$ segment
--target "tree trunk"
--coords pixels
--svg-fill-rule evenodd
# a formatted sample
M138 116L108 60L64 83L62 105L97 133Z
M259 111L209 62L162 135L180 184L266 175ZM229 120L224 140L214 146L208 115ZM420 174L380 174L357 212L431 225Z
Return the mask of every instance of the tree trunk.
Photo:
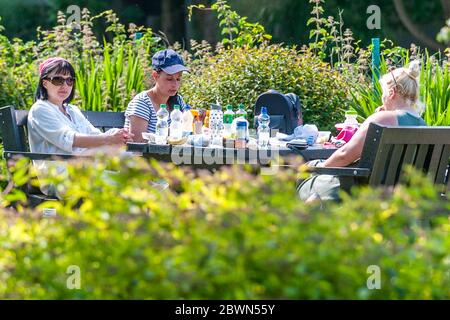
M207 10L203 11L199 10L194 10L192 19L192 23L196 26L195 29L195 34L199 39L196 40L205 40L213 45L218 41L217 34L217 22L215 13ZM192 4L202 4L209 8L216 0L191 0Z
M414 23L409 17L406 11L402 0L393 0L395 7L400 19L409 32L421 42L427 46L433 49L438 50L445 50L445 46L439 43L435 40L424 33ZM449 0L441 0L443 4L449 4Z
M162 0L161 24L162 22L161 28L170 43L177 41L183 42L183 40L185 33L185 23L186 15L185 0Z
M446 20L450 18L450 0L441 0L442 8L443 8L444 16Z

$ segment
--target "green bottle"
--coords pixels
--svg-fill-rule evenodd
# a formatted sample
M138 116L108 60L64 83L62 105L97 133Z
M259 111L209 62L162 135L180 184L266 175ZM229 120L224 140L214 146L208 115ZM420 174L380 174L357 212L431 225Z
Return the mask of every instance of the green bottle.
M224 113L223 118L223 123L226 124L232 124L233 121L235 117L235 112L234 114L232 105L227 105L226 108L227 109Z
M235 114L232 109L233 109L232 105L227 105L226 110L223 115L224 135L225 138L227 138L231 137L232 133L232 124L235 117Z
M247 111L246 113L245 108L243 104L241 104L238 106L238 110L236 112L235 117L237 118L242 117L246 119L247 115Z

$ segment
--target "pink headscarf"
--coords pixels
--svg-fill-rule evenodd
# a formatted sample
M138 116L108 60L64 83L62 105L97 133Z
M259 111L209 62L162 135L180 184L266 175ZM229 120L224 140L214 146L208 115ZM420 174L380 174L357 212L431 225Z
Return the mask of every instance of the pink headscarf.
M46 68L50 65L56 62L62 61L69 62L65 59L60 57L52 57L47 59L39 65L39 73L41 77L45 71Z

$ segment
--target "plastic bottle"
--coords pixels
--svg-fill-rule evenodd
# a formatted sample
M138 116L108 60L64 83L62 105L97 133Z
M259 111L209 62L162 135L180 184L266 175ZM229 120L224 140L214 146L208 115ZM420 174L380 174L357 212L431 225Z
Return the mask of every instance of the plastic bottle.
M198 116L194 116L194 133L195 135L202 134L203 130L202 132L203 127L203 123L200 119L200 116L196 115Z
M168 113L166 104L161 104L159 109L157 113L156 114L157 118L156 129L156 135L155 142L158 144L165 144L167 143L168 131L169 127L168 122L169 113Z
M192 134L193 130L193 122L194 118L190 110L190 106L186 106L182 115L182 135L184 136L188 136Z
M356 112L350 110L350 111L345 112L345 116L344 127L347 126L358 126L359 124L357 120L357 116L358 116Z
M301 138L305 139L307 141L308 145L312 146L316 141L319 134L319 131L316 125L307 124L303 126Z
M182 121L182 113L180 110L180 106L178 105L174 105L174 109L173 110L170 114L171 123L170 125L170 129L169 134L170 132L170 137L176 139L181 139L183 134Z
M235 148L239 149L242 148L246 148L247 138L248 123L245 119L241 119L236 121L236 135Z
M217 146L223 146L223 113L221 109L221 106L216 104L212 104L211 106L211 110L209 118L209 127L211 138L211 144Z
M238 105L238 109L235 114L235 118L243 117L245 120L247 117L247 111L246 113L245 108L243 104L239 104L241 105Z
M235 114L232 109L233 109L232 105L229 105L225 108L227 109L224 113L223 117L224 133L224 137L229 138L231 137L232 133L232 124L235 117Z
M206 110L206 115L204 119L204 126L205 128L209 128L210 110Z
M267 112L267 108L266 107L262 107L261 109L261 113L258 117L258 140L258 146L261 148L267 148L269 143L270 137L270 129L269 125L270 121L270 118Z

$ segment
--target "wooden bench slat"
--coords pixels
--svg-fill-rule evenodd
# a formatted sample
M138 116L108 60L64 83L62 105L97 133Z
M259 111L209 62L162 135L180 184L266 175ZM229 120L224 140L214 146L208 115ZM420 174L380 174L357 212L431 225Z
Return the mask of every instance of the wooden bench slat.
M447 177L447 185L446 192L450 193L450 168L448 168Z
M423 171L425 163L426 158L429 152L430 146L429 144L423 144L419 146L417 154L416 160L414 163L414 167L418 170L419 170Z
M332 175L336 175L348 177L369 177L371 173L370 169L364 168L360 168L342 167L344 168L336 167L311 167L309 171L319 174Z
M2 131L4 149L8 151L20 151L25 152L30 150L27 142L27 119L29 110L15 110L15 108L11 106L8 106L0 108L0 127ZM105 112L83 111L82 112L91 123L95 127L103 131L113 128L123 128L125 120L124 112Z
M9 106L0 109L0 128L2 135L4 150L19 151L27 151L25 146L25 142L16 123L17 123L16 114L13 107Z
M389 143L396 144L431 144L429 143L438 144L445 144L449 142L450 138L450 127L420 127L420 134L417 133L417 127L386 127L383 133L383 140Z
M87 111L83 111L84 116L91 122L94 127L101 128L123 128L125 120L124 112L103 112Z
M411 144L406 146L406 151L404 155L403 164L403 166L412 165L414 162L414 158L415 160L418 148L418 145L414 144Z
M394 146L387 144L380 146L377 154L375 160L374 165L371 176L369 180L369 184L372 185L380 185L384 179L385 178L386 166L389 154L392 152L392 147Z
M25 126L27 125L28 111L29 110L15 110L16 120L17 125L20 126Z
M441 157L443 149L444 146L442 144L438 144L434 146L434 148L430 162L430 164L428 170L428 177L434 182L436 178L436 175Z
M450 153L450 145L446 145L443 150L441 158L434 182L436 183L434 184L443 184L445 183L446 173L449 163Z
M397 179L400 174L399 170L401 170L402 166L402 164L401 159L405 149L403 145L395 145L393 149L393 151L387 170L385 185L390 186L394 186L397 181Z
M407 166L412 166L416 157L419 146L415 144L411 144L406 146L406 150L404 154L403 162L402 162L400 170L400 174L402 174L404 172L405 172Z

